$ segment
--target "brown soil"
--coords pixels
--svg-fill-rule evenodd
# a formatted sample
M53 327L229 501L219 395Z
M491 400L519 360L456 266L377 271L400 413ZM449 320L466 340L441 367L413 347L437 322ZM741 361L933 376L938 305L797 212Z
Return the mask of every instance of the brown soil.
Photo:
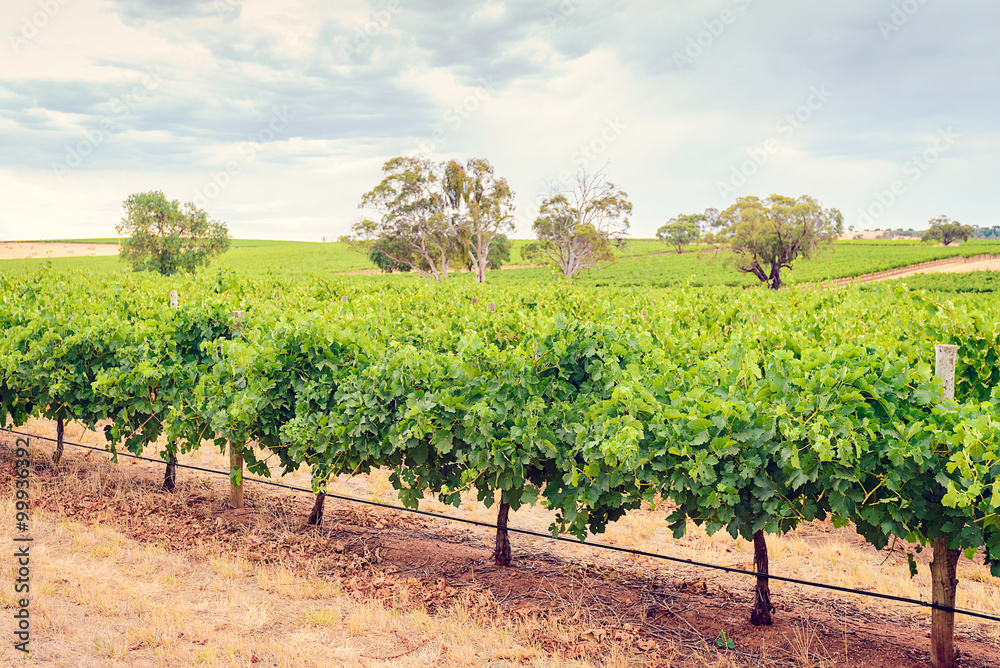
M843 601L796 588L795 596L775 596L774 625L755 628L748 621L752 597L751 583L737 590L700 577L663 577L653 580L633 572L624 558L613 567L568 561L536 547L527 555L514 534L514 566L498 569L490 559L492 546L473 531L450 522L328 499L324 527L304 526L313 498L292 492L247 489L245 509L228 509L219 488L191 476L179 482L175 494L161 492L162 467L131 463L112 467L102 455L68 453L67 458L87 459L87 475L100 475L105 493L71 492L65 461L58 471L39 461L33 471L32 509L81 524L112 524L129 538L180 551L213 544L222 552L260 563L285 562L333 581L357 600L399 608L401 599L430 613L458 605L476 608L476 617L521 619L531 617L557 620L567 633L543 634L531 640L554 656L599 658L613 652L627 652L638 666L701 666L705 655L724 655L735 666L865 666L869 668L915 668L929 665L929 628L915 616L902 618L886 613L861 610ZM959 637L960 667L1000 666L1000 648L985 637ZM12 496L12 436L0 436L0 488L5 496ZM127 484L143 490L139 497L114 493L113 484ZM735 642L735 649L718 649L715 642L723 631ZM816 538L841 530L821 527L815 530ZM113 483L116 474L126 482Z

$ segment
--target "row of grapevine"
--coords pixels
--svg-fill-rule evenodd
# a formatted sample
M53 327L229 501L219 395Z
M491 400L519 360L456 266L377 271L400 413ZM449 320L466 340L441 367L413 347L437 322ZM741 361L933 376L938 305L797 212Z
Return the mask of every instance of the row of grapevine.
M535 501L558 512L553 530L595 534L645 501L668 499L677 507L668 521L679 537L690 521L754 541L758 572L767 573L765 533L779 534L818 517L853 523L879 549L893 537L933 544L936 564L955 564L960 550L981 550L997 575L1000 569L1000 418L994 405L1000 380L997 308L968 300L940 304L920 295L878 287L834 292L782 292L680 289L657 292L577 290L557 285L507 291L493 288L314 280L289 283L270 277L252 281L221 273L168 285L161 279L130 277L125 284L64 275L46 286L44 276L5 280L0 349L0 419L17 425L33 415L105 426L109 446L139 453L162 437L165 458L212 441L243 456L249 471L262 476L308 467L319 499L329 478L387 467L402 503L413 508L428 494L457 505L461 492L472 489L487 506L498 502L501 526L509 510ZM935 342L959 346L957 401L946 400L929 364ZM766 578L759 578L752 620L768 624L771 611ZM935 602L954 605L954 587L935 577ZM500 530L495 558L509 564L510 545ZM167 287L177 287L182 303L170 309ZM239 308L247 315L238 324L231 313Z

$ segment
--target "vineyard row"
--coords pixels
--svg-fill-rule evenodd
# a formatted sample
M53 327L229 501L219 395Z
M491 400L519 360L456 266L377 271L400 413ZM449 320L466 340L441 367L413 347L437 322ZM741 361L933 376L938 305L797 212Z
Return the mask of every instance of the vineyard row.
M163 282L137 278L125 286L66 277L43 287L36 279L5 280L0 349L0 420L18 426L32 416L104 426L109 448L141 453L155 442L166 459L214 441L258 476L308 467L317 494L332 477L386 468L402 503L414 509L427 494L454 505L470 489L487 505L499 503L498 524L522 504L539 503L557 512L552 532L596 533L643 503L669 499L676 508L667 521L677 537L690 522L754 541L756 571L766 573L766 533L780 534L815 518L854 523L863 537L880 550L894 537L933 546L934 603L955 606L955 565L962 550L982 550L994 573L1000 575L1000 422L994 402L1000 381L996 306L969 299L943 304L895 288L783 292L680 289L650 293L546 287L509 292L481 287L407 286L389 289L337 281L288 284L273 278L250 281L219 273L178 286L179 306L170 307ZM955 400L948 397L930 364L935 342L957 345ZM772 611L766 577L758 580L751 620L769 624ZM510 545L501 529L494 556L499 564L510 563ZM934 627L950 628L946 612L934 610Z

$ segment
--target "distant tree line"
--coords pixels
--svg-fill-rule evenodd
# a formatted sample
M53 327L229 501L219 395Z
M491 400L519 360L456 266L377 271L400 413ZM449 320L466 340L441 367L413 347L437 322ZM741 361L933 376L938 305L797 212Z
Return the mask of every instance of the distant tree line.
M446 281L455 270L467 270L482 284L488 271L510 263L513 243L508 234L514 231L514 194L505 178L498 176L488 160L477 158L439 162L413 157L395 157L383 164L383 181L362 196L359 206L379 215L356 222L344 240L367 255L375 266L386 272L414 272L432 281ZM811 196L789 197L775 194L765 198L743 196L723 212L710 207L703 212L676 215L657 230L656 237L680 253L690 244L707 243L729 247L736 270L753 275L772 290L782 287L782 270L830 245L844 232L841 211L824 207ZM582 170L568 187L551 187L532 225L535 238L521 248L522 260L548 263L567 282L585 270L615 261L627 235L633 206L626 192L608 180L604 170L592 174ZM183 206L167 199L159 190L131 195L125 202L126 214L117 231L130 237L122 244L121 258L138 270L153 270L165 274L193 270L229 248L228 228L190 203ZM921 237L925 241L948 245L974 238L1000 238L1000 227L966 226L943 215L931 220L927 232L896 230L892 235Z

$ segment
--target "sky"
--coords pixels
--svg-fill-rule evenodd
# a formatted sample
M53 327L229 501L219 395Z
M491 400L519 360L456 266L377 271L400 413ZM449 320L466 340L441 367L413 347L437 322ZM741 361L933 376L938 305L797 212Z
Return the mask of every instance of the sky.
M730 206L741 196L808 195L843 212L845 229L925 229L929 219L945 214L968 225L1000 225L995 187L1000 176L1000 41L1000 4L993 0L658 0L518 0L507 2L462 0L4 0L0 13L0 240L113 237L129 194L161 189L169 199L195 203L239 238L335 240L366 214L357 204L382 179L381 165L394 156L420 156L436 161L486 158L517 193L517 238L528 238L542 197L570 187L577 172L602 173L632 200L631 235L650 238L670 217Z

